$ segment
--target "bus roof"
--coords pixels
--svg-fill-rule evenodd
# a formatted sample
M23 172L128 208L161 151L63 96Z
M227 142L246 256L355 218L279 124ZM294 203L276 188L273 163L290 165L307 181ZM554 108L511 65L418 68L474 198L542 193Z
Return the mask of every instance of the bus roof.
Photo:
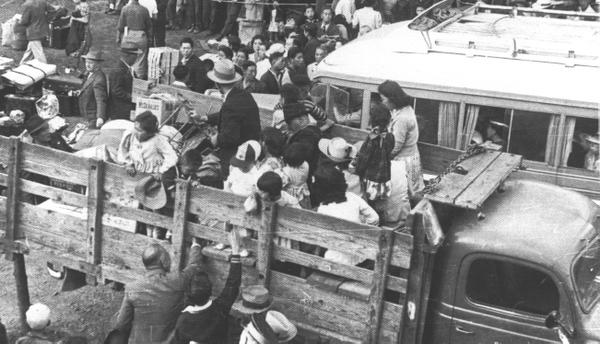
M600 22L521 16L511 17L504 14L478 12L471 8L454 18L429 29L419 31L408 28L410 22L402 22L383 27L355 40L331 53L318 66L316 77L327 82L345 81L376 85L385 80L393 80L409 90L415 89L534 102L591 109L597 110L600 94L592 85L600 79Z

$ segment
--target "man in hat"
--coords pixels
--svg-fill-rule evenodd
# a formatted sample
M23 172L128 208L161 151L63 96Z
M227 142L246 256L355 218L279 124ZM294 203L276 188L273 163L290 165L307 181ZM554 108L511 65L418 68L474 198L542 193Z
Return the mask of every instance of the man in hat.
M179 316L171 344L196 342L209 344L225 342L228 332L229 313L238 295L241 282L240 238L236 229L232 229L229 233L228 237L231 247L230 266L228 276L220 295L212 300L212 284L207 275L203 273L195 275L185 293L186 307Z
M216 85L219 90L223 95L224 102L218 115L214 114L209 117L209 121L218 125L218 133L211 137L212 144L219 149L217 153L222 162L222 169L225 178L229 172L229 161L241 144L249 140L259 140L261 130L259 112L258 107L252 96L247 92L236 86L242 79L240 74L236 73L234 65L232 61L224 59L216 62L214 68L207 75Z
M139 55L134 65L136 76L142 79L147 79L147 65L148 43L149 39L152 35L152 24L150 14L147 8L141 5L138 0L130 0L128 4L122 8L117 27L117 44L125 45L126 43L130 43L143 52Z
M117 314L116 322L113 327L113 332L122 333L130 331L129 344L142 344L164 342L175 327L177 319L184 307L183 301L185 288L195 276L202 273L200 267L202 254L200 246L194 238L189 255L188 266L181 272L177 271L171 272L171 259L166 249L157 243L152 244L143 251L142 260L147 272L145 278L128 285L120 309Z
M120 59L117 68L112 69L109 73L108 78L110 87L107 108L107 113L110 119L130 119L130 113L134 108L131 94L134 75L133 67L132 67L141 51L132 44L124 44L120 49Z
M86 75L85 80L79 93L79 108L81 115L89 121L90 127L100 128L107 119L106 110L108 94L107 93L107 80L105 75L100 66L100 62L103 61L102 52L97 50L91 50L85 55L81 57L85 59Z

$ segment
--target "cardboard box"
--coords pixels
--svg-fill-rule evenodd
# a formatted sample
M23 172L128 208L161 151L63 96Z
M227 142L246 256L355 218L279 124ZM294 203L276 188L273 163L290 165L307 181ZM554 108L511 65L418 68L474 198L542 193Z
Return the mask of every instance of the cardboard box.
M167 47L158 47L154 48L150 48L148 56L148 80L157 80L159 84L165 84L170 85L174 80L173 71L179 60L179 50Z
M149 111L153 113L157 118L160 124L167 120L175 108L175 104L166 100L149 98L145 97L139 97L136 102L136 109L134 115L131 119L132 121L141 113L145 111Z

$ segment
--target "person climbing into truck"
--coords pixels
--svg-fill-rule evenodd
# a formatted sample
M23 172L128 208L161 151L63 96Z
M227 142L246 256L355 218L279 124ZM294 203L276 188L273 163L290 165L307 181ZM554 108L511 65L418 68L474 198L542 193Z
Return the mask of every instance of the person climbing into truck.
M215 344L222 343L223 339L228 338L228 331L229 313L239 293L242 272L240 254L240 238L237 230L234 228L227 234L231 248L230 267L225 285L218 297L211 298L213 285L205 272L199 273L192 277L184 292L185 307L178 318L173 336L169 344L186 344L192 341L207 344Z

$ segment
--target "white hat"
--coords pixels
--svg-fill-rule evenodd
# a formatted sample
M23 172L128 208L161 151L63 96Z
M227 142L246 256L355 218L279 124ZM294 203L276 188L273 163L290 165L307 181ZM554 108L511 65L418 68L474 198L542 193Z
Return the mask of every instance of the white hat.
M213 69L207 73L207 77L211 80L218 84L232 84L237 82L242 79L241 75L235 71L235 66L232 61L226 59L222 59L214 63Z
M279 312L270 310L272 311L267 311L266 320L268 324L272 329L278 339L279 343L286 343L292 340L297 334L297 329L295 325L283 314Z
M283 44L279 43L273 43L266 52L266 56L269 57L271 54L276 53L285 53L285 48Z
M50 321L50 309L46 305L39 303L30 306L26 313L26 320L28 324L32 330L40 330L45 328L49 325Z
M357 151L356 147L350 144L344 139L340 137L336 137L332 139L321 139L318 144L319 150L331 160L337 163L348 161L352 160L356 155Z
M240 145L237 150L236 154L232 157L230 161L230 165L237 167L243 170L247 170L251 165L257 161L260 156L262 151L260 143L254 140L249 140Z

